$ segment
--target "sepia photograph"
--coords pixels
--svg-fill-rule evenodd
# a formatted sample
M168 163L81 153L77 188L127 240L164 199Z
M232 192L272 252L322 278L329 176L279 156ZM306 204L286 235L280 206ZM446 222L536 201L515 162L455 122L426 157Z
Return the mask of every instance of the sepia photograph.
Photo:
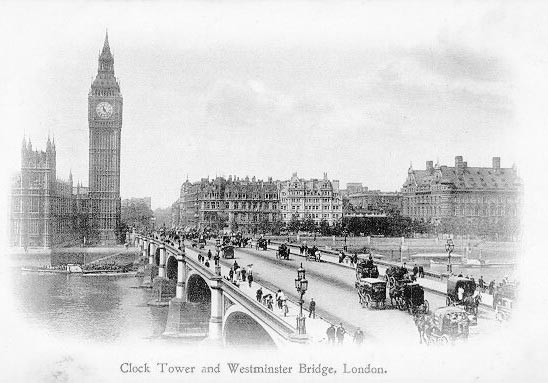
M266 381L484 382L545 381L546 303L545 217L546 107L548 52L547 6L539 2L487 1L234 1L0 2L2 152L1 207L3 334L0 382L159 382Z

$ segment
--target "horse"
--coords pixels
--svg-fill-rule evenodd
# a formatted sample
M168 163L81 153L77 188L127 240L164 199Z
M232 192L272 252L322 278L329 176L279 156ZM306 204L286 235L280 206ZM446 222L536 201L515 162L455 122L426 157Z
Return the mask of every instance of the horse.
M431 314L414 314L413 319L419 333L419 340L421 345L423 342L428 345L431 343L433 330L434 328L433 322Z
M467 297L462 300L462 305L464 305L467 309L469 308L475 316L476 315L478 314L478 308L479 304L481 301L481 294L477 293L477 294Z

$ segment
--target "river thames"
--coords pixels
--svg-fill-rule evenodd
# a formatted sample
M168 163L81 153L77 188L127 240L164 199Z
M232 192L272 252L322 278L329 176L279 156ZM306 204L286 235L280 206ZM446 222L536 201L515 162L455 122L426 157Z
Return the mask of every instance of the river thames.
M31 257L11 256L10 272L10 285L16 313L25 323L27 327L45 330L53 336L87 340L91 339L100 342L153 339L160 338L165 328L167 316L167 307L158 307L148 306L147 302L151 300L151 290L136 288L139 284L139 279L132 276L89 276L27 272L21 271L22 266L41 266L49 264L49 255Z

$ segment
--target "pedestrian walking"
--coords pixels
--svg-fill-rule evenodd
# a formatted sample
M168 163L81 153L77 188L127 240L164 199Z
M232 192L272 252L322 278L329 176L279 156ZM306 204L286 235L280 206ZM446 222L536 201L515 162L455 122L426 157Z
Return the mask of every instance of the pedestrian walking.
M207 255L209 260L211 260L212 256L211 250L209 248L208 251Z
M361 345L363 342L364 338L364 334L362 330L358 327L353 337L353 342L357 345Z
M282 311L283 309L284 317L288 316L287 315L289 310L288 309L287 299L283 299L282 304Z
M419 276L420 278L424 278L424 267L421 265L420 264L418 268Z
M247 272L246 267L244 266L241 271L241 277L243 282L246 282L246 278Z
M314 300L314 298L311 298L311 300L309 304L309 318L311 318L315 319L315 315L316 303Z
M247 278L250 289L252 286L253 278L253 274L248 274Z
M333 324L331 324L326 331L327 339L328 340L328 344L334 344L335 342L336 330Z
M229 280L232 281L233 281L234 274L234 270L231 268L229 271Z
M210 266L209 260L205 260L205 266L209 268Z
M262 288L260 286L258 290L257 288L256 294L256 298L258 302L261 302L263 294Z
M346 330L344 328L342 323L341 322L339 326L336 330L337 343L340 344L342 344L344 340L344 335L346 334Z

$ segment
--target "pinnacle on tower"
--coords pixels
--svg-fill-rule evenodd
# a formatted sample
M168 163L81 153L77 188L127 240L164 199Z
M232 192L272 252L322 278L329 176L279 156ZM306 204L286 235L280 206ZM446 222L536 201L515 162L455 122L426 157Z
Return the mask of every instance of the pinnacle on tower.
M101 56L112 56L111 53L108 38L108 29L106 32L103 49L102 48Z

